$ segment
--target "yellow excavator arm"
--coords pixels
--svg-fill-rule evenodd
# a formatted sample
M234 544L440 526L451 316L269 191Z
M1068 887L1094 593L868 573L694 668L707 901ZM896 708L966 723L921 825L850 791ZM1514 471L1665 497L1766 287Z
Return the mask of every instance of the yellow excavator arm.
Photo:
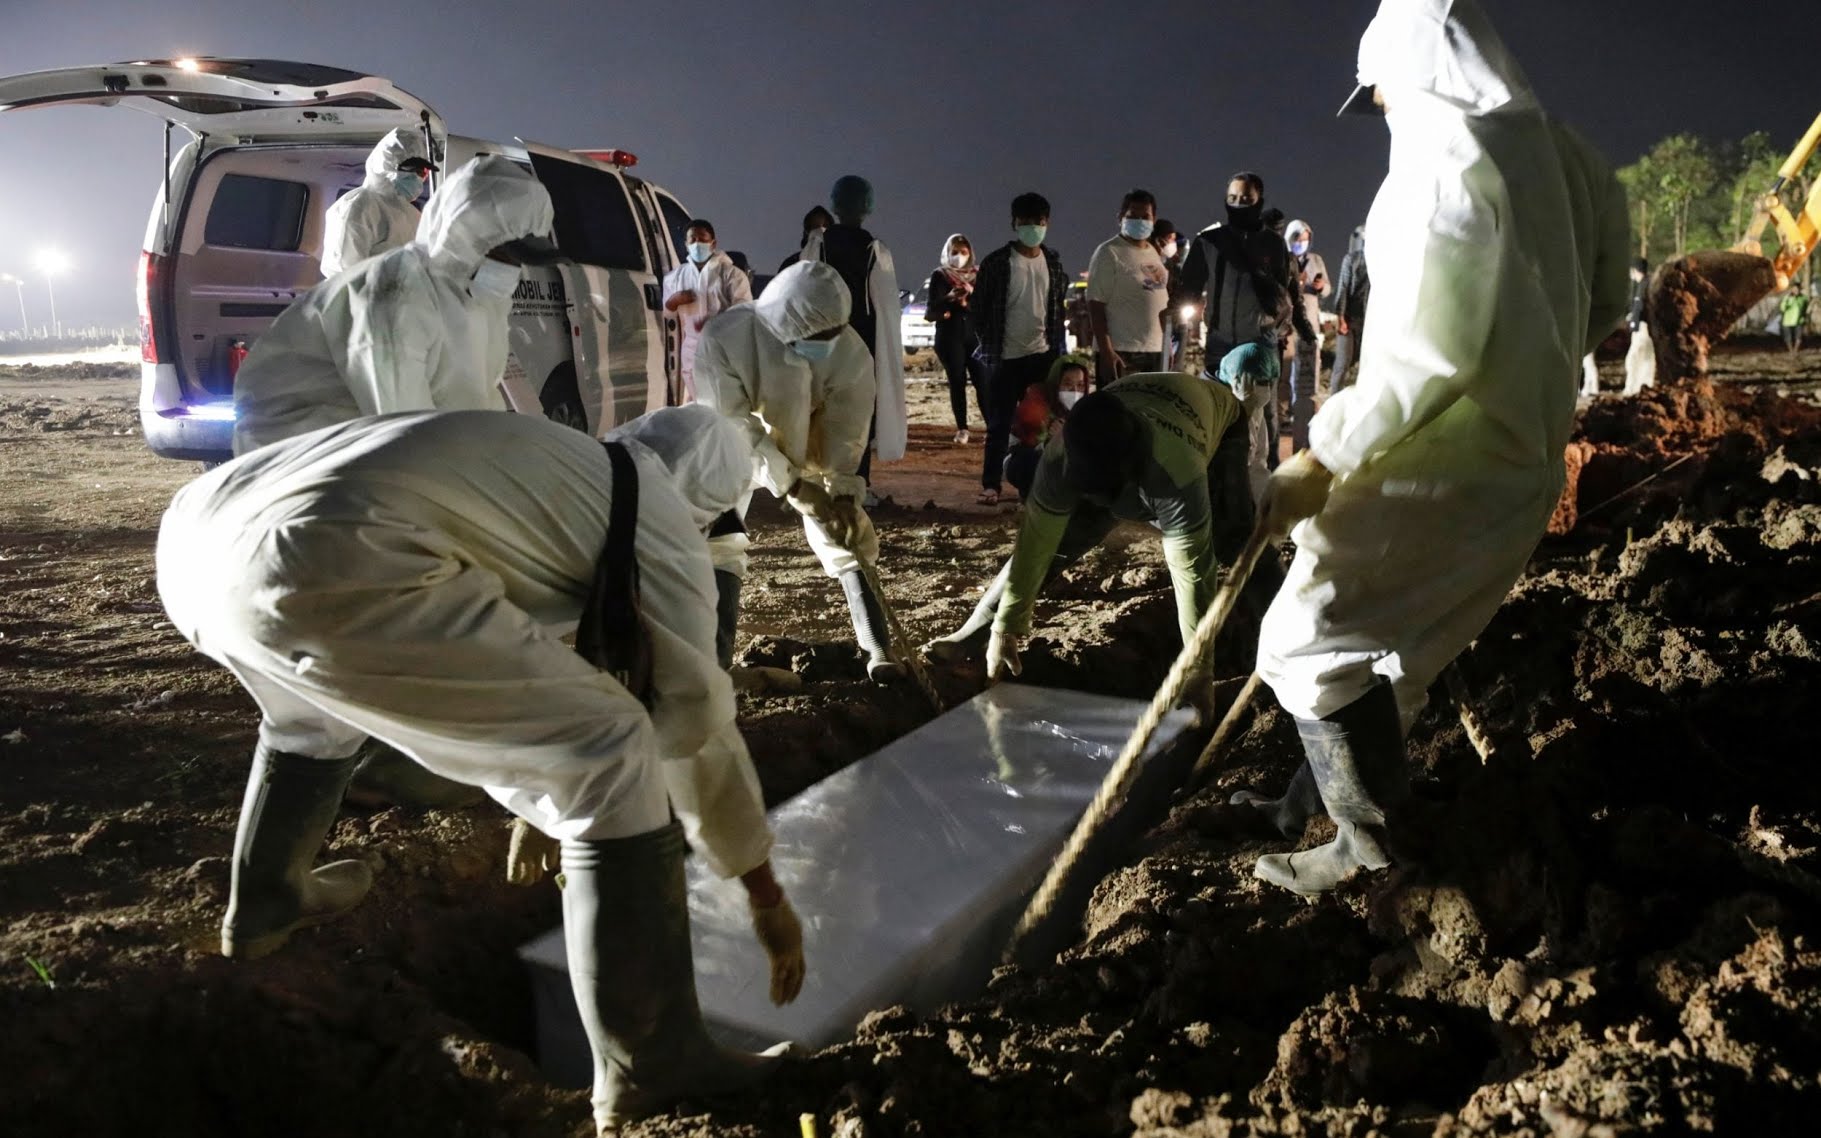
M1774 224L1782 246L1773 262L1779 289L1787 288L1813 251L1821 234L1821 178L1814 179L1808 199L1794 212L1783 203L1781 192L1788 182L1800 174L1821 144L1821 115L1814 122L1780 169L1775 184L1759 201L1745 235L1735 247L1735 251L1762 256L1762 236L1767 226Z

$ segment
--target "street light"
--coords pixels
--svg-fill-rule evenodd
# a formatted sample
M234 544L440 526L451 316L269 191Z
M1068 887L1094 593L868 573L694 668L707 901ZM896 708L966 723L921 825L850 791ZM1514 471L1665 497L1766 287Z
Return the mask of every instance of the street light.
M55 276L64 272L69 268L69 262L66 256L59 251L47 249L38 253L37 266L46 278L54 336L58 339L62 338L61 325L56 313L53 280Z
M8 273L0 274L0 283L11 283L15 285L17 292L21 319L22 335L29 338L30 334L29 322L27 318L24 296L25 280Z

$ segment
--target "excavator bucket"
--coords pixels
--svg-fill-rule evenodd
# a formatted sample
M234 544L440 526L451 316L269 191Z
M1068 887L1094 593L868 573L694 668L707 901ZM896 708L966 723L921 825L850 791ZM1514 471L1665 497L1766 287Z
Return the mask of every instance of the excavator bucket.
M1778 278L1774 264L1764 257L1734 251L1699 251L1662 265L1652 280L1648 303L1648 318L1657 354L1657 382L1697 381L1707 375L1709 346L1721 339L1757 303L1777 288Z

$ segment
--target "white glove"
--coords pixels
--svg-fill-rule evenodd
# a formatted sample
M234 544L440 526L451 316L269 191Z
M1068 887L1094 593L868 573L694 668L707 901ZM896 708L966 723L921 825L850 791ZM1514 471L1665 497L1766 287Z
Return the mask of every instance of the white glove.
M763 907L749 902L755 935L769 957L771 969L770 997L775 1006L791 1003L800 993L806 971L801 925L787 897L781 897L775 906Z
M1281 463L1269 478L1260 507L1261 524L1270 535L1277 538L1285 537L1296 524L1321 512L1327 501L1332 485L1333 475L1308 451L1304 449Z
M817 523L831 543L844 549L850 548L855 535L857 504L853 499L833 499L821 484L800 479L791 489L786 499L793 509Z
M1023 638L995 628L990 637L987 654L987 674L990 681L1021 675L1022 670L1020 652L1023 645Z
M560 842L546 835L521 818L515 818L511 828L506 874L508 882L515 885L532 885L542 880L546 874L558 871L560 867Z

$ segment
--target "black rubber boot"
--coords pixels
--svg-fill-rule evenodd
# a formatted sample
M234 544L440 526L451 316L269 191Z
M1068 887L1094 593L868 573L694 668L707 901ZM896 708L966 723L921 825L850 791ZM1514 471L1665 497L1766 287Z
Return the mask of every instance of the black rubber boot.
M311 869L334 821L357 759L325 760L273 750L262 744L256 750L235 840L230 897L221 932L221 953L235 959L257 959L279 948L294 930L337 917L360 902L371 886L372 873L362 861L346 860Z
M1009 559L990 584L966 622L953 633L929 642L923 648L924 655L933 662L951 664L979 658L983 655L989 639L994 618L1008 583L1011 565Z
M1330 843L1312 850L1261 857L1254 868L1256 877L1309 897L1331 890L1358 869L1383 869L1394 861L1388 833L1388 819L1408 796L1409 787L1400 719L1391 686L1381 683L1341 710L1321 720L1296 720L1323 807L1337 825L1337 835Z
M686 1096L693 1098L740 1089L755 1083L777 1064L776 1057L728 1050L710 1039L702 1019L695 986L684 870L685 843L680 823L626 839L562 842L565 945L572 987L594 1060L593 1109L598 1132L614 1133L621 1124L643 1118Z
M355 755L357 765L347 791L347 800L361 807L378 808L394 805L417 809L452 809L477 805L486 799L485 790L438 775L379 739L370 739Z
M1298 768L1282 796L1273 799L1251 790L1239 790L1228 801L1235 806L1244 805L1254 807L1268 824L1288 839L1295 840L1302 836L1308 820L1322 810L1322 802L1310 763L1306 759Z
M718 661L723 670L731 669L740 605L742 578L731 572L716 568L714 575L717 591L717 605L716 648Z
M868 657L867 667L869 678L876 682L889 682L903 677L903 667L891 658L888 625L880 602L873 594L862 571L854 568L841 574L840 579L846 596L857 641L861 649Z

